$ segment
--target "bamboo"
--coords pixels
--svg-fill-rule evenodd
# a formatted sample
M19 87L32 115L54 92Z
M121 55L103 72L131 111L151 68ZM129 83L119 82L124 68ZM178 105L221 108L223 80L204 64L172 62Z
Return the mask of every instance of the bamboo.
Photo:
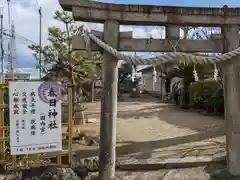
M72 87L68 87L68 150L69 160L69 164L73 163L72 162L72 158L73 154L72 149L72 144L73 128L73 116L72 118L73 112L73 102L72 91Z
M4 120L4 110L2 107L0 110L0 128L1 126L0 135L0 139L5 139L5 136L4 123L5 125ZM5 158L5 141L1 141L0 144L0 150L1 156L1 160L4 160ZM4 103L4 90L2 89L0 89L0 104L3 105Z

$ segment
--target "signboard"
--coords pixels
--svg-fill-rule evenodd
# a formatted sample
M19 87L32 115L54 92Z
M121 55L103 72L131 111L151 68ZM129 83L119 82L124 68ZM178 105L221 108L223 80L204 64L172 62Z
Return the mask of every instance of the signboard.
M9 105L10 127L10 139L11 155L30 154L59 151L62 150L62 138L61 115L61 107L62 89L61 85L56 82L49 81L45 82L36 81L24 82L13 81L9 83Z

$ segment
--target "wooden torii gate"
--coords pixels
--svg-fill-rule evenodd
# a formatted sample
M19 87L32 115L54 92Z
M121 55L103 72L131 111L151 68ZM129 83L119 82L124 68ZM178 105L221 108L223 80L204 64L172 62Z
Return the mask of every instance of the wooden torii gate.
M106 43L114 48L122 51L161 52L168 52L172 51L172 46L164 39L133 39L131 33L119 33L119 25L158 25L166 26L166 37L170 39L179 39L179 27L188 26L219 26L222 30L222 35L226 38L219 40L180 40L176 51L193 52L219 52L221 53L231 51L239 47L239 40L240 8L214 8L151 6L139 5L123 5L80 0L59 0L60 4L65 11L72 11L74 19L80 21L100 23L104 23L104 32L92 32ZM109 53L104 51L103 54L103 61L104 75L102 103L101 111L100 154L100 171L99 175L101 180L114 179L115 173L115 160L117 104L117 88L118 76L117 59ZM238 143L240 138L240 79L239 68L240 70L240 61L229 61L223 64L224 78L225 116L227 127L226 135L227 143L227 164L229 172L234 175L240 175L240 143ZM73 37L73 49L78 50L86 49L82 37ZM100 50L95 44L91 45L92 50ZM235 57L234 60L240 60L240 57Z

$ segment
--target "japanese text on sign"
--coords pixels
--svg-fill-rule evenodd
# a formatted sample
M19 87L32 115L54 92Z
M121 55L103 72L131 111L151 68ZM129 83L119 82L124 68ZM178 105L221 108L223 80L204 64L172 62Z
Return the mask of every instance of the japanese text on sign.
M56 82L13 82L15 81L9 83L9 102L10 124L10 135L11 155L29 154L58 151L62 150L62 141L61 118L61 86Z

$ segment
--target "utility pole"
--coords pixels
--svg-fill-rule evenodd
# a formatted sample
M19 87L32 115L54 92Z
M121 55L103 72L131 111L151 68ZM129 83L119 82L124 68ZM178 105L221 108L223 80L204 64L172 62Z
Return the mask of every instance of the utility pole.
M11 66L12 80L14 80L14 64L16 61L16 50L15 35L15 27L13 22L12 21L11 32Z
M12 71L13 69L12 55L11 42L11 36L8 43L8 62L10 65L10 70L12 73L11 72L12 76L12 80L14 80L14 71ZM10 0L7 0L8 6L8 19L9 31L9 35L12 36L11 27L11 20L10 5Z
M3 41L3 7L0 7L0 20L1 28L0 26L1 30L0 35L0 39L1 47L0 45L1 53L1 74L2 72L1 77L1 83L4 83L4 56Z
M39 54L39 77L41 80L42 76L42 9L40 6L39 11L39 29L40 27L39 32L39 47L40 45Z

